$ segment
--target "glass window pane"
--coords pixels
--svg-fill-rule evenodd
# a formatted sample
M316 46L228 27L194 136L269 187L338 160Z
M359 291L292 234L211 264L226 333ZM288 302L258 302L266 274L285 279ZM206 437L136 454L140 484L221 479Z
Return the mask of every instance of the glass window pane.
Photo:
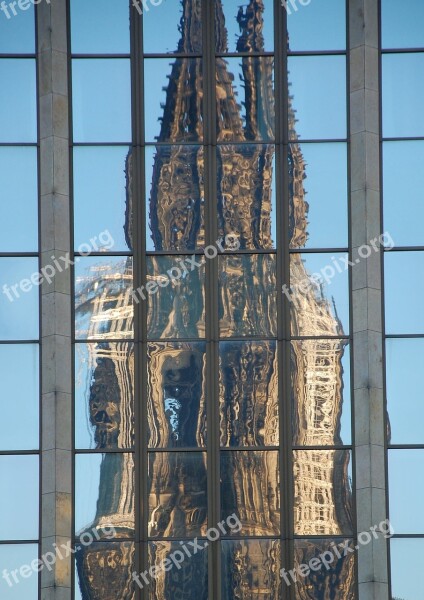
M76 454L75 459L75 534L81 536L86 532L91 534L95 530L113 527L115 531L108 530L109 537L128 538L134 536L134 463L132 454L120 453L109 453L101 454L95 453L91 454Z
M19 582L17 584L11 573L17 569L19 570L23 565L31 565L33 561L38 561L39 548L37 544L0 544L0 564L2 569L4 580L0 581L1 594L2 600L22 600L23 597L26 600L38 600L38 573L35 569L28 577L22 578L19 573L14 572ZM3 569L7 570L9 577L5 579Z
M289 117L293 128L291 137L307 139L333 139L346 137L346 58L342 56L303 56L299 57L289 57L288 62L289 75L288 73L290 95L292 99Z
M1 455L0 460L0 481L8 483L3 488L3 492L0 496L0 540L38 540L39 502L39 455Z
M39 349L37 344L0 344L0 410L7 427L3 427L0 439L0 450L33 450L39 448Z
M36 64L34 59L11 59L1 58L0 63L0 79L2 87L2 92L0 96L0 143L17 143L21 142L28 143L37 143L37 115L36 92Z
M331 335L335 336L348 335L349 331L349 294L348 269L345 262L348 258L347 254L315 253L301 254L295 253L290 256L290 291L285 284L282 291L290 302L291 322L292 335L317 337Z
M133 337L133 270L131 257L77 257L75 269L75 334L77 339L121 339Z
M309 248L342 248L348 246L348 220L347 181L347 148L345 143L329 143L325 144L311 143L309 144L290 144L289 149L289 191L290 213L290 248L304 247Z
M146 257L147 265L147 284L148 290L141 290L140 296L144 301L149 293L148 300L149 304L147 322L149 339L178 338L197 338L205 336L204 282L205 274L205 260L204 256L185 257L150 256Z
M72 63L73 99L73 142L129 142L131 138L131 98L130 61L126 59L74 59Z
M216 0L215 21L216 53L231 52L265 52L272 51L274 46L273 40L274 35L273 0L265 0L261 2L241 5L240 0L226 0L220 1Z
M349 347L347 340L328 339L324 340L309 339L301 341L292 341L291 346L292 425L293 439L294 445L315 446L349 445L351 441L350 367Z
M381 12L382 48L415 48L424 47L424 31L422 25L424 22L424 4L416 0L403 0L401 6L397 0L382 0L381 5ZM403 598L405 596L399 595Z
M149 454L148 492L149 496L149 538L167 537L178 538L191 538L197 536L205 536L207 529L207 462L206 453L200 452L158 452Z
M6 2L0 7L4 14L0 15L0 53L20 53L24 54L31 53L35 53L35 33L34 2L21 1L18 5L20 9L19 14L15 15L14 10L17 14L16 8L10 6L10 2ZM20 5L25 6L23 10Z
M149 447L157 448L192 447L206 447L206 383L205 379L206 359L206 348L204 343L182 343L152 343L148 345L148 405Z
M423 479L421 475L424 471L424 452L420 450L388 450L389 505L390 522L396 534L424 534L424 514L422 510L422 501L424 490Z
M75 147L73 155L74 193L74 242L76 251L82 243L84 249L88 244L93 250L122 251L131 250L132 242L132 191L131 187L132 165L132 152L128 147L113 147ZM103 246L102 241L107 242Z
M134 349L133 344L104 342L96 344L76 344L75 349L75 430L76 448L95 449L131 448L134 444Z
M219 343L219 361L220 367L219 378L220 400L220 437L222 446L278 446L279 442L278 374L278 362L276 341L232 341Z
M414 277L410 275L414 273L420 274L424 272L424 252L392 252L385 252L385 321L387 334L399 334L424 333L424 314L422 310L422 299L424 295L424 279L420 277Z
M424 539L397 539L390 539L391 578L392 598L396 598L404 600L414 600L424 596L424 579L419 575L422 571L422 558L424 551Z
M217 139L221 142L232 141L272 141L274 137L275 120L274 99L274 57L249 57L239 58L234 57L230 58L216 58Z
M294 494L294 511L295 531L296 535L351 535L353 530L352 513L351 452L347 450L295 450L293 454Z
M143 40L145 53L172 53L177 52L187 54L202 52L202 25L201 0L193 0L186 2L184 8L181 2L173 0L163 2L163 0L154 0L152 3L143 2ZM141 6L142 0L137 3Z
M36 340L38 336L39 316L39 283L32 283L39 281L38 275L39 269L37 258L22 258L0 258L0 287L3 292L0 296L0 340Z
M221 519L226 519L231 515L235 514L243 526L238 532L234 531L228 532L238 536L260 536L279 535L280 529L279 451L262 451L251 450L247 451L221 451Z
M219 257L219 301L220 333L221 337L252 336L275 336L277 324L276 319L277 310L276 305L276 268L275 255L235 255Z
M179 145L171 146L146 146L146 212L148 223L148 229L146 233L146 248L149 252L153 250L166 251L193 251L205 246L205 203L204 180L204 150L202 146Z
M203 72L201 59L195 59L175 58L171 63L169 58L164 59L145 59L144 66L145 124L145 138L147 142L153 142L157 140L163 142L201 142L203 135Z
M345 2L338 0L322 0L318 2L310 0L285 0L281 2L288 15L287 23L290 51L297 51L345 50L346 46L346 11Z
M424 114L422 110L422 99L424 95L424 53L391 54L382 56L382 101L383 133L384 137L415 137L424 136Z
M71 0L70 4L71 10L71 40L72 52L81 54L86 53L106 53L110 54L117 53L130 53L130 41L129 12L128 3L114 0Z
M264 249L275 248L276 243L275 190L275 147L271 145L261 145L222 145L217 148L217 184L218 230L220 236L235 234L239 241L241 249Z
M222 548L222 565L221 596L222 600L233 600L237 598L251 598L257 600L279 600L281 596L281 578L279 574L281 563L281 548L279 540L254 539L256 540L226 540L221 542Z

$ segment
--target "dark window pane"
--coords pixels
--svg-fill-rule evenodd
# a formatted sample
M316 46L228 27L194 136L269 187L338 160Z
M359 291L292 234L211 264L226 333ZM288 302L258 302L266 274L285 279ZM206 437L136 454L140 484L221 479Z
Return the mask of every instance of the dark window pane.
M307 139L330 139L346 137L346 58L342 56L303 56L299 57L289 57L288 72L290 94L292 98L289 118L292 129L291 137Z
M298 535L352 535L352 507L351 458L351 452L346 450L298 450L293 452L294 492L294 510L295 532Z
M221 413L220 436L222 446L278 446L279 442L278 374L278 363L276 341L244 342L234 341L220 343L219 347L220 359L220 409Z
M76 448L95 449L131 448L134 444L134 349L133 344L104 342L97 344L76 344L75 349L75 432Z
M144 60L145 100L145 138L147 142L153 142L157 140L163 142L201 142L203 135L203 84L202 59L194 59L176 58L171 62L167 59L148 59Z
M134 462L132 454L120 453L110 453L100 454L79 454L75 456L75 534L81 537L85 532L93 534L94 530L99 530L101 537L106 533L106 537L129 538L134 536ZM114 531L109 528L113 527Z
M80 257L75 268L75 332L77 339L116 339L131 338L133 334L133 290L132 257Z
M2 87L2 92L0 96L0 142L23 142L28 143L37 141L37 116L36 93L36 62L32 59L8 59L2 58L0 62L0 79Z
M205 258L200 256L192 257L156 257L148 256L147 261L147 285L151 291L148 301L149 305L148 314L148 334L150 339L173 338L197 338L205 336L204 294ZM197 265L186 261L194 259ZM142 294L146 297L148 293L144 289Z
M342 50L346 49L346 13L345 2L338 0L321 0L317 2L310 0L285 0L280 3L286 10L288 17L288 26L289 46L291 51L297 51Z
M275 255L232 255L219 257L219 299L220 327L221 337L246 336L274 336L276 332L276 288Z
M177 447L204 447L206 443L206 389L205 372L206 366L205 343L151 343L148 347L148 404L149 446L154 448Z
M275 118L274 103L274 57L251 57L237 58L233 57L228 59L216 58L216 91L217 113L217 138L219 142L234 141L272 141L274 137Z
M422 25L424 21L424 4L416 0L403 0L402 5L399 4L398 0L382 0L381 5L381 12L382 48L415 48L424 47L424 31ZM403 594L393 594L398 595L404 598Z
M260 536L279 535L280 525L279 455L278 451L221 451L221 519L226 519L232 515L236 515L243 526L240 531L228 532L241 536L247 536L251 535Z
M422 509L423 479L421 475L424 471L424 450L388 450L388 470L390 515L390 522L396 534L424 534L424 515Z
M132 231L133 197L131 185L132 179L132 153L128 147L115 147L74 147L73 167L74 181L74 243L76 251L82 244L82 252L89 245L96 251L104 250L111 251L121 251L132 250Z
M291 346L292 421L293 441L294 445L313 446L351 444L350 369L350 361L348 341L335 339L319 340L308 339L301 341L292 341Z
M222 542L222 600L229 600L255 598L255 600L279 600L281 596L281 579L279 573L281 565L281 549L279 540L256 540L228 540Z
M181 251L191 251L204 247L205 242L204 152L203 147L186 145L178 146L168 146L146 147L146 212L148 223L148 230L146 234L146 244L147 250Z
M188 538L206 534L207 528L207 465L206 454L201 452L159 452L149 454L149 469L148 482L149 504L149 534L150 538L168 537L177 538L181 537Z
M5 2L1 9L4 13L0 15L0 53L35 53L35 34L34 3L28 2L26 8L21 9L19 4L18 11L14 6L12 10L9 2ZM25 2L21 0L21 4L25 6Z
M272 0L265 0L260 2L240 4L240 0L225 0L221 1L215 0L215 25L216 47L217 53L230 52L257 52L272 51L274 46L273 42L274 34L273 5Z
M39 286L32 281L39 281L38 275L39 268L37 258L0 258L0 287L2 291L0 295L0 340L34 340L38 338L39 316Z
M139 0L138 5L143 4L143 40L145 53L172 53L176 52L188 54L202 52L202 25L201 0L193 0L184 3L173 0L169 1L157 0L153 2L143 2Z
M73 53L110 53L129 53L130 49L129 9L128 3L111 0L71 0L71 44Z
M33 450L39 448L39 350L38 345L20 344L0 344L0 410L7 427L3 427L0 439L0 450Z
M424 539L390 539L391 576L392 598L396 598L404 600L414 600L417 598L424 597L424 580L421 576L422 568L422 558L424 551Z
M75 142L129 142L131 138L131 98L130 61L126 59L74 59L72 63L73 85L73 136Z
M17 575L19 584L16 583L11 574L12 571L24 565L31 565L32 561L38 560L39 552L39 548L37 544L0 544L0 564L4 575L4 568L9 574L9 579L1 582L0 584L2 591L2 600L22 600L23 597L26 600L39 600L38 589L38 573L34 571L28 578L22 578L19 573L14 573ZM8 585L10 580L11 586Z
M217 164L218 168L217 178L218 198L218 225L219 235L236 234L242 249L262 249L275 248L276 239L275 206L275 147L270 145L261 145L224 145L218 146Z
M39 500L39 455L1 455L0 460L0 480L8 485L3 485L3 491L0 497L0 540L38 540Z

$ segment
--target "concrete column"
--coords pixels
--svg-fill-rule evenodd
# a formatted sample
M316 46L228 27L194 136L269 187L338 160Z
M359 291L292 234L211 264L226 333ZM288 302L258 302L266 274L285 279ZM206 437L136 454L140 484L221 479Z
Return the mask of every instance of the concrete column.
M55 551L53 544L66 544L72 537L72 415L71 278L70 269L61 272L57 270L51 284L44 283L41 292L42 319L41 330L42 382L42 521L41 525L42 553ZM40 193L42 266L54 265L54 257L61 264L60 258L70 252L69 152L67 33L66 0L52 0L51 4L43 1L37 6L40 131ZM44 568L41 573L41 600L71 600L71 556L55 562L51 570Z
M356 470L357 524L358 532L369 530L386 519L385 442L383 390L383 365L381 252L373 249L368 258L362 258L367 252L359 250L363 244L368 244L381 234L379 114L378 0L349 0L350 54L351 210L353 261L360 260L352 269L354 389ZM381 535L368 544L359 545L358 560L359 600L388 600L387 540Z

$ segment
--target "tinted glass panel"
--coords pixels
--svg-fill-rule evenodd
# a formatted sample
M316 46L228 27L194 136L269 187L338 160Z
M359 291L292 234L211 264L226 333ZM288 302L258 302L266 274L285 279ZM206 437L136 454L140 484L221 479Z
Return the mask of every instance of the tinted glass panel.
M0 14L0 53L35 53L35 33L34 4L28 1L27 6L25 1L21 0L18 11L14 6L13 11L8 1L1 8L4 14ZM15 17L14 11L19 13ZM20 5L27 7L22 9Z
M241 4L239 0L225 0L221 2L216 0L215 25L216 49L217 53L230 52L255 52L272 51L274 46L273 38L274 34L273 5L272 0L266 0L262 2Z
M424 19L424 4L416 0L403 0L401 8L397 0L382 0L381 4L382 36L382 48L413 48L424 47L424 32L422 26ZM401 593L400 597L404 598Z
M129 25L129 11L127 2L119 2L112 0L71 0L71 44L73 53L129 53L130 38Z
M2 488L7 492L0 495L0 540L38 540L39 495L39 455L28 455L16 456L1 455L0 460L0 480L7 483L7 487Z
M130 61L126 59L74 59L72 63L73 99L73 134L75 142L128 142L131 138L131 96L130 73Z
M0 142L23 142L28 143L37 141L36 85L36 67L35 60L29 59L0 59L0 80L2 84L2 92L0 96Z
M193 0L187 4L184 10L181 2L172 1L154 0L150 6L147 2L143 7L143 40L145 53L201 53L202 48L201 9L201 0Z
M290 51L323 50L342 50L346 48L346 19L345 2L338 0L321 0L317 2L310 0L281 1L281 3L287 12L288 18L287 22Z
M398 598L404 600L414 600L420 597L424 597L424 581L422 577L417 575L421 573L422 569L422 558L424 550L424 539L391 539L390 544L391 574L391 579L392 595L393 599Z
M29 577L22 578L19 572L15 574L19 580L17 585L10 572L17 569L24 565L31 565L32 561L37 561L39 549L37 544L0 544L0 563L3 573L5 568L9 574L11 586L6 578L2 579L0 586L2 600L22 600L23 597L26 600L39 600L38 589L38 573L34 570Z
M0 258L0 287L3 291L0 295L0 340L34 340L38 338L39 315L38 311L39 301L39 289L37 283L39 279L37 274L39 270L37 258Z
M390 508L390 522L396 534L405 534L424 533L424 515L422 509L422 500L424 489L423 479L420 475L424 470L424 450L388 450L388 468Z

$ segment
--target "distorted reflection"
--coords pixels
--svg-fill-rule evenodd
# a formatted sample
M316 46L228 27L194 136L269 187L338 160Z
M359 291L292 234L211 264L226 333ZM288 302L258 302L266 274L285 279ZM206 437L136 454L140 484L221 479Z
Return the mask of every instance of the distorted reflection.
M143 10L143 45L145 54L171 53L192 54L200 54L202 50L202 0L177 0L161 2L157 1L152 2L153 10Z
M220 370L219 374L220 392L220 438L222 446L278 446L279 442L278 379L278 362L276 342L270 340L257 342L248 341L244 342L234 341L220 343Z
M254 540L226 540L222 542L222 600L279 600L281 596L281 579L279 573L281 565L281 549L279 540L256 539Z
M149 470L148 479L149 501L149 537L154 538L161 537L184 538L205 535L207 527L207 467L206 454L199 452L157 452L149 454Z
M217 53L234 52L254 52L260 50L267 52L272 52L274 45L273 0L245 1L243 5L239 0L216 0L215 7L215 26L216 48Z
M204 447L206 443L206 382L205 377L206 359L204 343L190 343L164 343L148 344L148 401L147 405L149 430L149 446L154 448L189 447Z

